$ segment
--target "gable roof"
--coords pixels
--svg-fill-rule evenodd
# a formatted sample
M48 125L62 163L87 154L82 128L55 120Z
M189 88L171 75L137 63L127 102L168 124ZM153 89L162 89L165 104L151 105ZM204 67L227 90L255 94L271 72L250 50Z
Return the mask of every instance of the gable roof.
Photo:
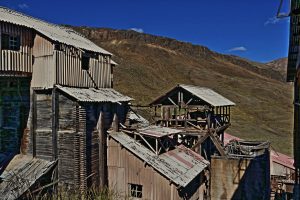
M160 173L172 182L181 187L185 187L198 175L209 165L209 162L199 155L191 150L181 145L175 149L159 155L157 155L135 140L122 132L111 132L109 135L116 141L129 151Z
M178 84L178 85L170 90L167 94L162 96L158 98L151 103L151 105L159 104L160 101L169 93L174 90L181 88L195 96L201 99L206 102L215 107L220 106L233 106L236 104L233 102L221 95L209 88L182 84Z
M56 86L59 90L81 102L113 102L111 103L127 102L133 100L133 99L120 93L115 90L111 88L101 88L97 89L93 88L78 88L68 87L57 85Z
M73 46L80 49L85 50L96 52L104 54L111 55L111 53L103 49L81 35L75 31L69 28L50 23L44 21L24 14L4 7L0 7L0 21L11 23L16 25L20 25L29 28L33 29L38 32L47 37L53 41Z

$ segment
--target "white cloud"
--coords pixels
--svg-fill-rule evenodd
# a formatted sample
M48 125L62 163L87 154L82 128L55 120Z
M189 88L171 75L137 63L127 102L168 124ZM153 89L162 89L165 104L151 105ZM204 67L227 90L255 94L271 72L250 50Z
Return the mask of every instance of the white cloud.
M247 48L243 46L238 46L240 47L234 47L228 50L229 52L240 51L247 51Z
M21 9L28 9L30 7L25 3L20 3L22 4L18 4L18 7Z
M142 33L144 32L142 28L131 28L129 29L137 32Z
M276 24L281 20L275 16L274 17L270 17L264 24L264 26L275 24Z

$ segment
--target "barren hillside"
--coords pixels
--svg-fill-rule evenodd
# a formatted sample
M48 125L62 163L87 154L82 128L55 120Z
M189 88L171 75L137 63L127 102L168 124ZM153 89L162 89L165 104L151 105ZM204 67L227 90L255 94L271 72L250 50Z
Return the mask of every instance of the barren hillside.
M76 29L100 46L108 50L114 54L114 60L119 64L114 71L114 85L116 89L127 95L131 96L136 100L135 104L146 104L178 83L190 84L209 87L238 104L233 110L232 117L232 125L228 132L233 135L247 139L268 140L272 142L272 146L277 150L282 152L291 154L292 148L292 86L284 82L285 75L273 65L254 62L234 56L220 54L212 51L205 47L178 41L173 39L144 34L132 31L78 27Z

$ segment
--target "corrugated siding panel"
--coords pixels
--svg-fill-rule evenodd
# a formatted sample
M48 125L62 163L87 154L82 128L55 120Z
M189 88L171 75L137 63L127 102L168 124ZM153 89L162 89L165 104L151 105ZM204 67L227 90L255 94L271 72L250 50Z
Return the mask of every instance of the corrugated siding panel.
M111 75L110 71L112 65L107 63L110 59L108 55L105 60L103 55L99 55L98 59L90 58L90 67L88 71L82 69L81 61L82 57L82 52L75 48L69 47L62 45L63 51L54 51L56 56L56 60L57 78L56 83L64 86L81 87L89 87L110 88L111 86Z
M30 28L31 28L44 35L50 38L51 40L60 42L69 45L95 52L103 53L104 54L110 55L112 54L98 46L75 31L71 29L66 27L53 24L34 18L4 7L0 7L0 21L9 22L13 24L16 24Z
M53 50L53 46L51 42L44 38L38 35L36 35L34 41L33 54L35 58L33 68L32 87L41 88L52 88L53 85L55 81L55 72Z
M128 197L129 195L128 184L138 184L143 186L143 199L147 200L158 199L171 199L176 200L183 199L183 197L180 197L177 188L171 188L175 186L171 183L159 173L158 173L152 168L145 164L139 159L129 152L124 148L112 139L109 139L108 144L108 171L109 187L117 191L121 195Z
M20 36L20 42L21 46L19 51L16 51L1 49L0 70L1 71L12 71L19 72L32 73L32 49L33 43L32 34L33 34L32 30L24 27L14 25L9 23L1 22L0 25L0 37L1 39L1 34L7 34L16 36Z

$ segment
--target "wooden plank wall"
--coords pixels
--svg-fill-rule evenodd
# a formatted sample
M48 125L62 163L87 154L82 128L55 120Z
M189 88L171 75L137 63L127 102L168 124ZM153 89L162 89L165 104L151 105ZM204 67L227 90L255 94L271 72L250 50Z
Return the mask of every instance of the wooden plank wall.
M87 187L87 174L86 170L87 166L86 153L87 149L86 144L86 113L84 108L78 106L77 103L72 101L66 97L60 94L59 97L59 108L58 149L58 154L59 162L58 169L59 179L63 185L74 190L78 189L83 192Z
M26 72L31 73L32 71L32 61L33 63L32 56L33 36L33 32L31 29L16 25L8 23L2 22L0 22L0 40L2 34L7 34L11 35L20 36L21 38L21 46L19 51L14 51L10 50L0 49L1 53L0 64L0 71L9 71Z
M33 72L32 81L32 87L41 88L52 88L54 83L55 83L55 67L54 63L53 46L52 42L45 38L37 34L35 35L34 42L33 52L34 58Z
M34 133L35 141L35 153L36 157L41 158L47 160L52 160L53 157L52 152L52 119L51 115L52 111L52 94L38 93L36 95L35 110L36 116L33 122L35 125Z
M143 186L143 199L147 200L156 199L170 199L172 200L183 199L183 197L180 197L179 193L174 184L170 183L170 181L163 176L157 172L134 155L126 150L126 149L121 147L117 142L110 138L108 141L108 175L109 185L110 189L117 191L120 196L124 198L129 196L128 189L128 184L138 184ZM198 199L199 197L198 193L193 195L191 193L192 199Z

